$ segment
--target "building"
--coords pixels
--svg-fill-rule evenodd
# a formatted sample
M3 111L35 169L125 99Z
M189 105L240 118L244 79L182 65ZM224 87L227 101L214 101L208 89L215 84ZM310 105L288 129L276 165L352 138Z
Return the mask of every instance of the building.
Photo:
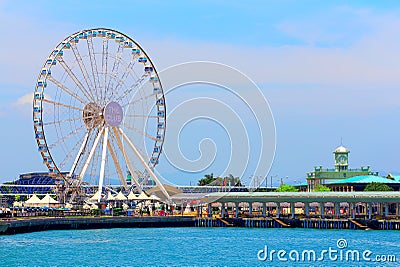
M370 170L370 166L367 166L355 169L349 169L349 155L350 151L348 149L341 145L333 151L334 157L334 168L328 169L324 169L322 166L314 167L314 171L307 173L307 179L306 177L307 185L307 191L313 191L316 185L320 184L323 185L327 185L335 183L340 184L340 181L357 176L365 176L372 175L377 176L378 174L376 171L375 173ZM347 191L352 191L351 189Z

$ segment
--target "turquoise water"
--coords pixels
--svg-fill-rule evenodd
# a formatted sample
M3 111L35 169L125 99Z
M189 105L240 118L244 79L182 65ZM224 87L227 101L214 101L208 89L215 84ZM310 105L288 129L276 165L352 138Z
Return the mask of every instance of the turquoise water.
M270 229L226 228L135 228L131 229L111 229L38 232L11 236L0 236L0 266L340 266L400 266L400 232L390 231L315 230L311 229ZM340 250L344 256L347 250L357 250L361 253L366 250L370 250L372 254L366 258L375 259L375 255L396 255L396 262L385 263L353 261L349 255L350 261L345 261L345 256L340 260ZM303 250L315 250L317 260L323 249L329 250L329 246L338 253L332 252L331 257L337 256L337 260L330 260L328 254L324 254L323 260L309 261L302 261L301 257ZM268 256L271 250L286 250L286 262L278 260L276 253L272 255L272 260L268 258L264 261L259 260L257 255L266 245L268 249ZM348 248L338 248L337 239L346 239ZM299 252L299 261L292 261L297 258L296 252L289 252L293 250ZM265 253L260 253L261 260ZM290 259L288 253L292 253Z

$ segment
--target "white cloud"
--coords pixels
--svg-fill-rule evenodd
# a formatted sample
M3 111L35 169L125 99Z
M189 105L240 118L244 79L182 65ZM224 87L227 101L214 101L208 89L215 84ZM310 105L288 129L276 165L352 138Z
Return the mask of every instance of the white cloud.
M23 106L29 104L31 107L33 100L33 93L30 93L26 94L17 99L17 102L16 100L15 105L19 106Z

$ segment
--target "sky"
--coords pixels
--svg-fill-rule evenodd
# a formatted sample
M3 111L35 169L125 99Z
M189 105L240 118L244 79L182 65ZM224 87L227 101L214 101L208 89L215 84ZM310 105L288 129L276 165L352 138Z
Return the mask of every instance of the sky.
M56 44L69 35L83 29L102 27L115 29L130 36L140 44L149 55L159 71L188 61L213 61L235 68L251 79L260 89L269 104L276 126L276 146L275 157L268 177L273 176L273 184L278 184L281 178L293 184L305 181L306 172L312 171L314 166L333 167L333 150L342 143L350 150L350 167L370 166L381 174L400 173L399 156L400 143L398 139L400 107L400 6L397 1L251 1L180 1L0 1L0 88L1 92L0 105L1 136L2 144L0 182L15 180L20 173L45 170L34 139L30 98L41 66ZM212 139L219 152L215 165L193 174L181 172L160 163L160 173L170 177L187 177L183 183L189 184L210 172L222 174L230 146L224 129L215 124L195 120L186 136L184 130L179 142L186 157L193 159L199 156L198 146L204 138ZM201 88L180 88L182 95L201 91L200 97L218 97L218 89L208 85ZM180 98L172 93L167 98L173 108ZM250 161L257 161L256 153ZM246 110L242 114L246 119Z

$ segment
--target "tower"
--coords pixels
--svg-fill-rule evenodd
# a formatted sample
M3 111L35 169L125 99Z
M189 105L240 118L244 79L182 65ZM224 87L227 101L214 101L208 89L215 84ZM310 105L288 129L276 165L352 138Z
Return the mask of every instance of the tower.
M342 145L335 149L334 153L335 163L335 170L340 172L341 171L347 171L349 163L348 162L348 155L350 152L350 151Z

